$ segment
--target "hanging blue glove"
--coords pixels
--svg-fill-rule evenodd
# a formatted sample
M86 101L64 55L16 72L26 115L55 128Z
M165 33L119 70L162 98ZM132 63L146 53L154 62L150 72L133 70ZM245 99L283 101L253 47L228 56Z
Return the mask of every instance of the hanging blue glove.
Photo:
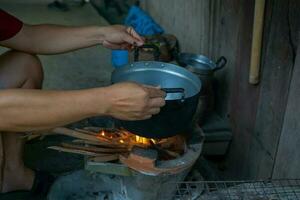
M151 16L150 16L138 6L132 6L130 9L128 14L125 20L125 25L130 26L132 26L135 30L138 33L143 36L150 35L161 34L165 31L161 28L161 26L156 23Z

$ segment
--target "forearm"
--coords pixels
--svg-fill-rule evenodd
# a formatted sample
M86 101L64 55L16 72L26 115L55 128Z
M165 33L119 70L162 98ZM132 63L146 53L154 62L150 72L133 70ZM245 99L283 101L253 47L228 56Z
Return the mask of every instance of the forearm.
M17 35L10 39L2 42L2 45L10 48L30 53L39 54L54 54L66 52L82 48L93 46L102 43L103 38L103 34L105 27L90 26L80 27L73 27L54 25L28 25L24 24L21 30Z
M0 131L15 131L20 132L42 130L64 125L73 122L89 117L99 115L104 115L107 101L106 101L104 89L95 89L76 91L47 91L35 90L14 89L10 90L2 90L0 93ZM97 100L94 99L97 94Z

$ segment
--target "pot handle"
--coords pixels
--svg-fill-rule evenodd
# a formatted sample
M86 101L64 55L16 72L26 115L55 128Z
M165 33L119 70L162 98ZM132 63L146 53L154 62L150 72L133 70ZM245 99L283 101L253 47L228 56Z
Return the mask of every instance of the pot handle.
M223 56L222 56L217 60L216 65L216 69L215 67L214 71L221 69L226 65L227 61L227 59Z
M185 99L185 89L183 88L161 88L161 90L168 94L169 93L180 93L182 94L181 99L182 103Z
M155 61L158 61L159 59L160 54L159 47L154 44L144 44L144 45L137 47L134 49L134 59L135 63L137 61L139 61L139 53L140 49L146 48L155 50L153 52L153 53Z

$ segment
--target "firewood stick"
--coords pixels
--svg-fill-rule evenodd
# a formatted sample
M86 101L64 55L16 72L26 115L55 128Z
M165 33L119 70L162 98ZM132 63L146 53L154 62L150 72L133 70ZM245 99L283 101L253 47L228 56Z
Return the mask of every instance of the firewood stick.
M83 129L81 129L75 128L76 131L88 134L93 136L97 136L99 133L94 132Z
M99 127L95 127L91 126L89 127L85 127L82 129L95 132L99 132L103 129Z
M101 132L103 129L103 131L116 132L116 131L119 132L119 130L115 128L107 128L93 127L84 127L83 129L88 131L97 132Z
M21 138L27 140L25 141L29 141L37 138L43 136L39 134L35 134L29 133L27 134L26 134L22 136L21 137Z
M98 142L83 140L78 139L71 141L78 144L85 144L99 146L107 147L112 148L124 148L128 149L128 146L123 144L117 144L105 142L99 140Z
M83 150L91 152L100 153L115 153L128 152L128 150L123 148L124 149L120 148L118 149L102 148L91 146L83 146L77 145L66 143L61 143L62 147L64 147L74 149Z
M65 135L80 139L92 141L98 142L100 140L97 137L93 136L83 133L70 129L62 127L60 127L53 129L52 132L59 134Z
M47 148L50 149L55 150L68 153L70 153L83 155L92 156L103 156L108 154L101 154L87 151L75 149L66 148L64 147L55 146L51 146Z
M111 154L113 155L105 156L100 156L88 158L89 161L98 162L106 162L110 161L117 160L119 159L119 155L117 154Z

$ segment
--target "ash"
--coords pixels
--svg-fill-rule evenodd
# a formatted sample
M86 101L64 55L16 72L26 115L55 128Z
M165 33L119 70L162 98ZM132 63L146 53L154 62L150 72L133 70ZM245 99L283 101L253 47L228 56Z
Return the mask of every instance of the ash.
M101 174L97 173L91 173L84 170L80 170L67 175L61 177L55 182L50 191L48 197L49 200L128 200L128 199L122 190L122 179L118 176Z

